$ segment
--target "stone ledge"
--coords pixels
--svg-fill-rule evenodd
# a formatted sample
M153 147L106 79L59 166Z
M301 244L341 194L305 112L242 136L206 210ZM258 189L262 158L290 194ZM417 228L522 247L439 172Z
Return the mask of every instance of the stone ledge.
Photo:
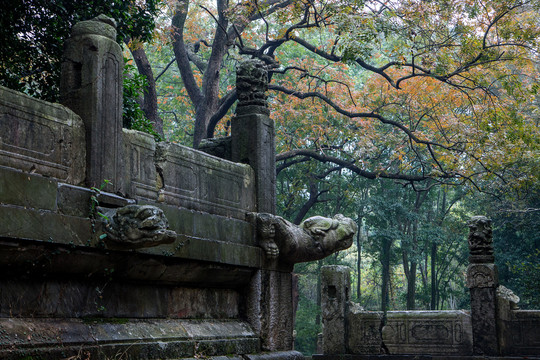
M297 351L291 351L269 352L257 354L252 354L244 355L245 360L303 360L305 359L304 355Z
M89 273L94 278L111 278L109 271L114 268L114 279L119 281L123 280L157 284L223 287L229 287L233 288L245 286L250 280L255 269L250 267L238 266L179 258L171 256L160 256L138 253L131 251L112 251L94 247L65 244L60 244L44 241L30 241L22 239L11 239L3 238L0 234L0 275L4 278L16 279L23 276L36 280L46 278L87 278ZM24 247L25 251L21 252Z
M540 360L540 357L522 356L495 357L485 356L460 356L438 355L414 355L410 354L396 355L364 355L342 354L331 355L313 354L312 357L313 360L521 360L525 359L532 360Z
M41 319L1 318L0 323L0 359L19 359L25 356L36 356L40 359L55 359L81 355L88 355L99 358L121 354L129 350L131 359L172 359L193 357L220 356L230 354L254 353L259 351L259 340L247 323L239 321L197 321L154 319L139 320L135 319L100 319L92 320L70 319ZM201 332L201 324L209 325L204 327L205 332Z

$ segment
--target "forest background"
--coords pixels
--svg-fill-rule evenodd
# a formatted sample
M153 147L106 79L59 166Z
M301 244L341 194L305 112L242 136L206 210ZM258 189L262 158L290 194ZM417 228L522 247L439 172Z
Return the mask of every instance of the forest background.
M360 228L353 246L322 261L297 265L299 306L296 317L296 348L306 354L313 354L320 326L319 269L323 264L344 264L352 267L353 299L369 310L468 308L469 295L464 283L467 260L467 220L473 215L485 214L493 220L495 253L501 282L521 297L521 308L540 308L540 196L538 39L540 30L539 1L507 0L243 0L112 0L10 0L1 17L0 84L49 101L57 101L63 42L74 23L103 13L118 21L118 41L125 48L124 126L151 133L158 139L198 147L203 139L227 135L236 104L235 67L241 59L256 58L264 62L269 70L269 106L276 125L278 214L297 224L313 214L331 216L339 212L356 220Z

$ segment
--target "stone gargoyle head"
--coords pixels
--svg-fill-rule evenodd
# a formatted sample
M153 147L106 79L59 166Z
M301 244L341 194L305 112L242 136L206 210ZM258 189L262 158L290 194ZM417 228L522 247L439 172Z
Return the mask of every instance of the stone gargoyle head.
M311 234L311 236L319 242L323 251L325 257L335 252L349 248L353 242L353 237L357 230L357 224L351 219L337 213L333 218L328 218L320 216L315 216L307 219L299 225L300 227Z
M265 213L256 213L257 232L259 239L259 245L264 249L266 257L271 260L279 258L283 262L292 264L300 262L319 260L335 252L346 249L352 245L354 235L357 229L356 223L351 219L339 214L331 218L316 216L307 219L298 226L279 216Z

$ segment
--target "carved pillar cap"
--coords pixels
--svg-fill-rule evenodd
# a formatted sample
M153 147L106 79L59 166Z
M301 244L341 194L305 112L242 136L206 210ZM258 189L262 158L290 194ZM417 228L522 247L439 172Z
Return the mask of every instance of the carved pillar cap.
M108 17L104 15L100 15L90 20L79 22L73 26L71 37L86 35L99 35L115 40L117 35L116 28L116 21L112 18Z
M492 233L491 220L484 216L473 216L468 223L470 230L468 238L468 242L470 255L469 259L470 263L493 263L494 261L492 237Z
M493 264L470 264L467 269L467 273L466 284L468 288L495 288L499 285L498 272L496 266Z
M247 113L244 108L249 107L250 112L269 114L266 99L266 92L268 89L268 77L265 65L260 61L254 59L250 59L240 63L237 68L237 95L239 102L237 108L237 115Z

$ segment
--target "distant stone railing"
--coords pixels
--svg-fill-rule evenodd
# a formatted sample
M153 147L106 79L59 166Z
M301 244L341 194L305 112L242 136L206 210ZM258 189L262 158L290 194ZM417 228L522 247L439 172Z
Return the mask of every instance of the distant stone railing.
M323 330L320 348L321 354L313 355L314 359L325 360L347 358L367 359L373 356L419 356L453 358L471 358L475 356L489 356L540 355L540 311L518 310L516 303L520 300L511 291L499 285L497 271L494 261L490 220L484 217L473 217L470 222L469 246L471 255L467 275L467 284L470 289L471 301L471 310L443 311L389 311L385 314L378 311L365 311L357 304L350 302L350 268L343 266L324 266L321 271L321 302Z

